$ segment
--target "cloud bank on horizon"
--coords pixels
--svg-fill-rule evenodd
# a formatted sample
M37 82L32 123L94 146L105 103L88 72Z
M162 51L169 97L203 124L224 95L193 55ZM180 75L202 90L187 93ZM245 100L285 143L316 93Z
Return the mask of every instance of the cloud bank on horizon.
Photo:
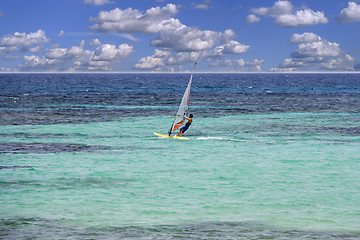
M210 11L216 12L215 1L193 2L187 5L154 1L153 6L145 9L141 6L120 8L120 2L106 0L84 0L81 4L88 7L107 8L87 17L88 26L85 32L79 33L66 29L66 23L62 28L52 29L54 38L47 36L48 27L44 22L44 27L27 32L14 31L0 36L0 71L7 72L39 71L66 72L111 71L183 71L185 65L197 61L201 63L204 71L224 71L233 72L256 71L352 71L359 70L360 56L360 44L349 44L349 39L360 40L360 4L355 1L344 2L343 6L334 6L332 10L338 14L332 18L326 15L325 11L311 8L303 5L300 0L294 1L276 1L267 6L225 6L220 12L225 10L233 14L231 24L224 20L211 29L202 27L204 20L196 27L196 21L191 25L183 23L197 18L193 13L199 13L199 17ZM340 29L345 29L341 37L337 36L335 40L330 39L335 35L328 33L330 23ZM251 30L260 28L273 30L273 36L261 37L262 32ZM271 51L273 45L282 40L287 47L278 51ZM6 18L9 13L1 8L0 21ZM258 36L254 42L244 40L246 36L251 39L251 34ZM261 51L256 47L260 45L265 46L266 51ZM209 22L214 16L208 14ZM183 16L189 16L188 11L192 19ZM279 56L284 56L282 61Z

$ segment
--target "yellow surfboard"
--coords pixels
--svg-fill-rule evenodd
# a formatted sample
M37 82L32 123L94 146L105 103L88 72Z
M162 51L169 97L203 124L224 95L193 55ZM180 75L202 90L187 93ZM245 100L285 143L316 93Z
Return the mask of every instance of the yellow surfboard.
M164 137L165 139L165 137L170 138L181 139L185 140L189 140L190 138L183 137L171 136L167 135L159 134L155 132L153 132L154 134L160 137Z

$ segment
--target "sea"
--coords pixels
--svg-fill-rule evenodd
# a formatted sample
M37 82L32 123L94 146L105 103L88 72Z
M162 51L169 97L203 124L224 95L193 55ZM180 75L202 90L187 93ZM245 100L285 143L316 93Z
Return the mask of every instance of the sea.
M360 73L195 73L191 88L189 112L194 115L192 125L184 135L191 139L185 140L157 137L153 132L164 134L168 132L190 77L189 73L111 73L77 74L37 73L4 74L0 75L0 239L360 239Z

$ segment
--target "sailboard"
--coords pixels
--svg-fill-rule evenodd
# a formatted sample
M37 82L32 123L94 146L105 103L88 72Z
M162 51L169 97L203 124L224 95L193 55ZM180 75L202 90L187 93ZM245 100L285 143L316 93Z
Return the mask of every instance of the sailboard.
M153 134L154 134L160 137L167 138L172 138L179 139L188 140L191 138L181 137L173 136L165 135L154 132Z
M176 114L175 115L174 120L169 131L167 135L158 134L154 132L154 134L158 136L161 135L160 137L168 137L182 139L188 139L188 138L172 136L170 135L175 131L185 122L185 118L187 115L188 108L189 104L190 90L192 82L193 74L197 63L195 62L188 84L181 101L180 105Z

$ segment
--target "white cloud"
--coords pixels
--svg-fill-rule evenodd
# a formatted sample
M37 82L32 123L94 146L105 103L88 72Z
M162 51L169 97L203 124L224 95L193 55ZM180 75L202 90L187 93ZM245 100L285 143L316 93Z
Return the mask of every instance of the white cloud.
M174 65L180 65L186 63L192 63L197 61L201 58L201 61L208 61L210 66L233 66L236 71L261 71L261 64L265 61L256 59L246 62L242 59L236 60L226 59L222 59L225 55L223 54L224 48L223 46L219 46L212 50L208 51L186 52L180 52L174 55L173 55L171 51L164 51L156 49L153 55L140 59L134 67L136 69L151 69L155 70L160 69L165 66L169 66L172 70Z
M44 55L41 57L33 55L29 56L24 56L24 63L20 65L21 68L28 69L50 69L54 71L58 69L65 69L70 66L67 70L74 71L78 70L87 71L111 71L114 65L118 63L122 59L126 58L133 53L133 46L122 44L118 46L107 44L101 44L100 41L94 41L99 45L94 52L92 51L84 49L85 41L81 41L80 45L67 48L60 48L56 46L45 50Z
M0 46L0 55L6 54L14 52L15 52L19 49L16 47L4 47Z
M351 56L342 51L339 44L335 42L331 42L313 33L304 33L302 34L293 34L290 38L290 42L298 45L296 49L291 53L291 58L283 60L278 68L273 68L272 71L277 71L281 69L313 69L317 67L329 70L353 70L354 60Z
M90 20L98 22L90 28L99 31L114 31L120 33L144 33L149 34L160 33L157 37L150 42L151 46L166 48L170 48L178 52L187 51L199 51L212 48L217 44L226 42L236 34L231 30L227 30L223 33L207 30L203 31L195 27L188 27L184 25L177 19L172 18L178 11L177 6L173 4L167 4L164 8L157 7L148 9L145 13L140 12L139 10L130 8L123 10L117 8L109 12L100 12L97 18L93 18Z
M46 67L53 66L60 63L61 61L57 59L49 59L43 56L44 57L40 57L33 55L29 56L24 56L24 63L19 67L26 68L42 68Z
M293 68L295 69L297 67L302 67L309 66L309 64L304 62L307 62L305 61L300 61L298 58L297 60L291 59L284 59L280 65L281 68Z
M251 46L240 44L239 42L235 41L229 41L224 45L224 49L223 53L226 54L241 54L247 51L250 47Z
M245 64L248 66L255 66L260 65L265 61L263 60L253 59L255 60L250 60Z
M20 47L22 52L39 52L41 47L38 45L41 45L50 41L46 36L45 32L42 30L38 30L37 32L29 33L30 34L15 32L14 34L10 35L10 34L0 38L0 54L4 54L14 52L16 52ZM32 48L30 47L33 46Z
M354 69L354 58L347 54L343 53L339 57L335 59L331 59L326 62L322 63L322 67L328 70L342 70L353 71Z
M133 46L130 46L126 44L122 44L117 47L114 45L107 44L103 44L97 48L92 57L91 60L98 61L109 61L123 59L128 57L133 51Z
M134 68L139 69L153 69L158 67L163 66L165 65L162 58L157 58L153 56L148 56L148 57L140 59L136 65L135 64Z
M58 37L63 37L64 36L64 32L65 31L61 30L58 35Z
M191 3L193 4L191 4L194 9L204 10L208 10L209 9L209 5L204 3L205 4L197 4L193 2Z
M29 33L30 34L16 32L12 35L7 35L1 38L0 39L0 46L7 47L11 47L16 46L14 47L25 46L29 46L37 44L42 44L47 43L50 41L46 36L45 32L42 30L38 30L37 32Z
M147 10L144 14L138 10L130 8L123 10L116 8L110 11L104 11L100 12L97 18L92 18L89 20L97 22L96 24L91 27L91 29L102 32L106 32L113 31L120 33L144 33L148 34L157 33L161 31L168 30L173 30L178 28L182 25L178 19L170 18L179 12L175 4L168 4L162 8L158 7L154 7Z
M220 59L226 56L226 54L234 54L238 55L243 53L247 51L250 47L250 46L243 45L236 41L230 41L225 44L221 45L209 50L205 49L200 51L188 51L178 52L174 56L170 50L162 51L156 48L154 55L142 58L138 62L134 67L140 69L152 69L166 65L176 65L186 63L206 60L215 59L216 62L220 63L221 61ZM211 64L212 66L216 66L216 64Z
M232 66L233 64L233 60L229 59L216 59L216 60L209 63L210 66Z
M112 3L111 1L107 0L84 0L85 5L86 4L101 5Z
M24 48L23 47L23 51L27 52L36 53L40 53L41 51L41 46L37 46L32 48L26 48L28 47Z
M96 38L97 39L93 39L90 43L90 46L97 46L101 45L101 44L100 40Z
M340 13L337 18L339 22L344 23L359 21L360 21L360 3L359 5L354 2L348 2L348 7L343 9Z
M259 22L260 20L260 18L253 14L251 14L247 16L246 23L250 24L252 23Z
M174 57L173 57L171 52L169 51L164 51L157 49L155 49L154 55L142 58L135 64L134 68L139 69L154 69L163 66L167 64L169 65L178 64L183 61L178 57L180 56Z
M159 47L165 49L170 49L179 52L201 51L213 48L217 44L229 42L231 38L235 37L234 31L229 29L223 32L219 32L207 30L201 30L195 27L189 27L183 24L177 19L171 17L178 13L178 7L174 4L167 4L164 8L157 7L148 9L145 13L143 13L136 9L129 8L125 10L121 10L117 8L109 12L100 12L97 18L90 19L98 23L91 27L91 28L98 31L113 31L124 34L125 33L142 33L151 34L158 33L159 35L150 42L151 46ZM244 51L239 49L235 49L235 51Z
M84 51L84 46L85 42L83 40L80 45L81 46L75 46L68 48L52 48L45 50L44 57L48 58L46 59L66 60L72 60L85 59L91 56L91 51L85 50Z
M268 7L254 8L249 11L257 15L267 16L275 18L275 22L278 26L283 27L293 27L313 25L323 23L327 23L328 19L325 17L324 12L316 11L316 12L308 8L294 12L292 3L288 1L280 1L282 0L276 2L272 7ZM249 15L247 22L251 23L261 20L257 19L255 15L253 16Z
M240 71L245 72L243 71L250 72L257 72L262 71L262 69L261 64L265 61L263 60L255 59L247 61L246 61L243 59L233 59L235 60L227 59L218 59L208 64L211 66L231 66L233 67L233 71L240 72Z
M113 45L109 44L102 44L94 51L87 51L88 55L80 60L77 64L77 69L81 70L98 71L112 71L114 66L119 63L121 59L125 59L126 58L133 53L133 46L126 44L122 44L118 46Z
M340 48L338 43L334 42L329 42L325 40L320 41L307 43L301 43L299 44L297 49L290 55L295 58L318 57L334 57L339 56L340 52Z
M293 72L297 70L296 68L286 68L281 67L277 68L271 68L270 71L275 72Z
M112 71L113 69L112 64L108 61L88 61L86 62L76 62L76 65L74 62L74 66L73 69L77 71L77 70L82 71Z
M135 64L134 68L139 69L158 69L167 66L178 65L184 63L214 58L221 58L228 54L242 54L248 50L250 46L242 44L236 41L232 40L235 36L235 32L230 29L220 32L208 30L202 30L196 27L190 27L183 24L177 19L172 17L178 13L178 7L174 4L168 4L164 7L154 7L142 12L136 9L130 8L123 10L117 8L113 10L100 12L96 18L90 18L96 23L91 28L97 31L113 31L122 34L140 33L151 34L158 34L150 41L150 45L157 48L152 56L143 57ZM205 1L204 4L208 5L210 1Z
M290 38L290 42L294 44L304 43L308 43L321 41L321 37L316 34L307 32L306 32L302 34L293 34Z
M288 1L278 1L274 3L274 4L271 8L267 7L255 8L251 9L251 13L252 12L258 15L263 15L267 16L276 17L283 15L286 15L291 13L293 8L292 3Z
M275 23L276 21L276 24L282 27L294 27L303 26L314 25L322 23L327 23L328 21L323 12L318 11L316 12L310 9L306 9L304 10L300 10L298 11L294 14L282 15L277 17Z
M205 4L198 4L193 6L195 7L193 8L198 9L205 10L209 9L209 6Z
M153 39L150 43L151 46L153 46L165 48L169 48L179 52L194 51L199 51L209 49L215 46L216 44L228 42L236 34L231 30L226 30L224 33L207 30L204 31L194 27L187 27L183 25L183 27L174 31L165 31L161 32L157 38Z
M204 3L200 4L195 4L197 3L193 2L191 4L194 9L204 10L208 10L210 8L209 4L211 3L211 0L205 0Z

